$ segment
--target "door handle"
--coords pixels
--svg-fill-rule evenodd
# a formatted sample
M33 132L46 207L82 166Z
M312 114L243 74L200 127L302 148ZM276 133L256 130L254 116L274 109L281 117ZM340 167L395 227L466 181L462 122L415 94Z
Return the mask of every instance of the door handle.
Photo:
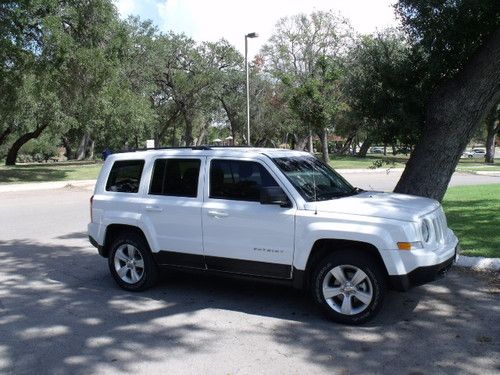
M146 211L155 212L162 212L163 210L162 208L155 206L146 206L145 209Z
M212 211L208 211L208 215L213 217L218 218L227 217L228 215L229 214L225 212L210 210Z

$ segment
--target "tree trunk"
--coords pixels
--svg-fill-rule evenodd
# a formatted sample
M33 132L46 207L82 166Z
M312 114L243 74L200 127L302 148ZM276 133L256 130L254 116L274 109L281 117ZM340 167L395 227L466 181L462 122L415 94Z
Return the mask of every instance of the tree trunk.
M372 142L372 138L369 136L367 136L367 137L361 146L357 155L358 157L362 157L362 158L366 157L368 151L371 146Z
M7 138L12 132L12 127L8 126L1 134L0 132L0 145L1 145L5 142Z
M433 198L442 201L452 175L463 151L477 128L494 105L498 102L500 95L500 34L500 27L489 38L458 74L454 78L443 83L433 94L427 103L425 117L426 125L421 139L410 157L400 180L395 188L395 192L411 194Z
M231 135L233 138L233 145L235 145L237 133L237 129L241 129L242 128L239 123L238 119L235 112L231 111L231 110L225 101L224 98L220 97L219 99L229 121L230 127Z
M488 132L486 144L486 148L485 163L493 164L494 162L495 150L495 144L497 131L491 131L488 127Z
M71 145L67 137L66 136L62 136L64 137L61 137L62 142L65 149L65 155L68 161L74 158L74 156L72 150Z
M161 137L160 133L156 132L155 131L154 138L153 136L155 148L160 148L162 144Z
M95 142L95 141L91 139L89 139L87 150L88 159L92 160L93 158L94 160Z
M314 150L313 139L312 131L310 129L308 139L308 148L310 153L313 154L314 154Z
M328 142L328 129L326 128L324 128L322 132L322 153L323 161L328 164L330 161L329 157Z
M5 165L15 165L18 153L21 147L25 144L32 139L36 139L41 134L44 129L48 127L48 124L36 128L35 131L24 134L16 140L10 148L7 154L6 161Z
M296 150L303 151L305 148L309 139L309 137L307 136L299 139L299 138L295 136L296 142L295 140L294 149Z
M185 146L192 146L193 144L193 134L192 136L193 128L193 115L186 110L183 110L183 116L185 124L185 128L184 137Z
M495 152L496 138L497 135L500 131L500 102L494 108L490 116L486 119L487 131L486 148L485 163L494 163Z
M347 153L353 141L356 134L357 133L351 133L346 140L340 150L340 154L342 154L342 155Z
M76 159L79 161L85 159L86 155L87 146L89 139L89 134L86 132L85 132L82 137L76 152Z

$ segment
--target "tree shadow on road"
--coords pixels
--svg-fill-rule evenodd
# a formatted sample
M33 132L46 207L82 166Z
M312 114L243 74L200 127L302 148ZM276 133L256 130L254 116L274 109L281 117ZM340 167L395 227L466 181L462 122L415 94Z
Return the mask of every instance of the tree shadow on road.
M460 340L471 340L465 337L455 338L461 324L471 319L469 328L481 334L498 337L498 327L494 336L491 331L495 318L491 311L491 296L482 292L477 296L467 294L467 290L457 277L453 277L450 287L439 284L431 288L420 288L408 293L391 293L379 317L369 325L355 328L333 324L325 320L304 294L289 288L251 282L235 281L215 277L175 273L165 278L159 286L143 293L128 293L118 288L112 280L105 261L91 248L59 246L22 241L0 242L0 372L29 373L36 369L44 373L90 373L106 371L137 372L139 362L161 362L169 358L189 356L194 353L210 355L212 346L231 323L215 316L217 310L240 312L234 319L247 315L275 318L272 330L264 330L249 323L248 332L255 335L263 335L262 340L285 345L291 351L306 353L308 360L328 370L350 369L353 373L382 371L404 355L419 361L414 352L422 345L436 345L436 358L440 364L458 360ZM449 368L462 371L470 366L483 364L473 356ZM200 319L198 315L207 309L214 311L213 322ZM477 356L491 355L491 349L484 350L479 344ZM248 333L239 332L242 337Z

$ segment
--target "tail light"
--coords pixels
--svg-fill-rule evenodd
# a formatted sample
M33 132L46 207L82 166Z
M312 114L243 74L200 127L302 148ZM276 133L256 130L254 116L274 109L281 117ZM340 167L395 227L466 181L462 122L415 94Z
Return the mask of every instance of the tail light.
M90 222L93 222L93 216L92 211L93 211L92 209L94 196L93 194L90 198Z

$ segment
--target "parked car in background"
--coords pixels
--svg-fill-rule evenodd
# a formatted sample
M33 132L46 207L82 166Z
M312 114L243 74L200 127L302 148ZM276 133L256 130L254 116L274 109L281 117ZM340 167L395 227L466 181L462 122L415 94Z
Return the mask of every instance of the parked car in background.
M410 147L400 147L400 148L396 150L397 154L402 154L407 155L411 153L411 151Z
M462 158L484 158L486 153L485 149L475 148L469 151L464 151L462 155Z
M377 154L383 154L384 152L384 148L382 147L371 147L370 152L370 153Z

